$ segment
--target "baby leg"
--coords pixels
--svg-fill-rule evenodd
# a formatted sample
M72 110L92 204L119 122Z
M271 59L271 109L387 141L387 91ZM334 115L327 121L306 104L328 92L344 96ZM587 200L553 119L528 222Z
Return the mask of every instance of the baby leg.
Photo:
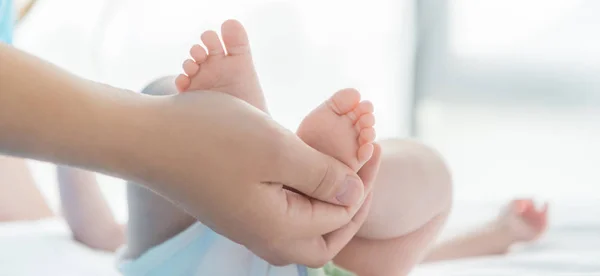
M337 264L361 275L406 275L421 259L445 222L450 209L452 188L450 175L446 166L437 153L422 144L406 140L389 140L381 142L383 155L380 171L374 186L372 206L367 220L357 235L334 260Z

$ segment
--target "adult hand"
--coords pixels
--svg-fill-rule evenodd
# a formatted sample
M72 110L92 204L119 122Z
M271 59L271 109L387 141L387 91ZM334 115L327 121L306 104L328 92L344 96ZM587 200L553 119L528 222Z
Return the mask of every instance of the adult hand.
M154 132L145 134L137 146L142 148L153 147L152 151L138 152L132 162L148 166L143 174L130 176L154 189L158 192L179 203L190 213L217 232L247 247L255 253L273 264L301 263L311 266L320 266L332 259L355 234L367 216L369 203L370 186L378 170L380 149L377 145L373 159L359 173L360 178L342 163L309 147L294 134L273 121L268 116L242 101L225 94L208 92L202 92L152 99L144 117L151 123ZM342 192L353 189L354 197L339 197ZM351 198L351 202L340 202L338 198ZM146 160L155 160L150 165Z
M69 74L54 66L0 43L0 152L17 156L80 167L112 175L140 183L172 200L219 233L243 245L273 264L299 263L317 267L331 259L354 235L364 220L368 210L370 187L379 166L379 150L377 146L372 159L359 174L362 179L340 162L311 148L261 112L238 99L219 93L190 93L169 97L149 97L87 81ZM302 195L289 190L295 190L308 196Z

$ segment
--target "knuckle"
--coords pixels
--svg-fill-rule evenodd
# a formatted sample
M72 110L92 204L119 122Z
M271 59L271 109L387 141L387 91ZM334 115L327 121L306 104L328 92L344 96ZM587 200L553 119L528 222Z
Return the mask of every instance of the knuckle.
M337 178L335 174L335 169L331 166L333 166L332 162L328 162L325 166L320 167L318 173L315 174L319 177L318 185L313 191L310 195L315 196L320 196L326 198L330 198L334 196L335 192L335 185Z

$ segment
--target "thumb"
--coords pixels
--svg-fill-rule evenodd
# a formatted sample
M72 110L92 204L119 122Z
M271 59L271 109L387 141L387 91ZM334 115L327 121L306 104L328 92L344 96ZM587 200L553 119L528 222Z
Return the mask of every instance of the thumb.
M291 143L285 151L288 155L280 165L279 176L283 185L292 190L295 190L307 196L327 202L340 205L348 206L352 206L362 201L365 193L365 189L363 183L356 173L343 163L332 157L324 154L314 149L299 139L297 143Z

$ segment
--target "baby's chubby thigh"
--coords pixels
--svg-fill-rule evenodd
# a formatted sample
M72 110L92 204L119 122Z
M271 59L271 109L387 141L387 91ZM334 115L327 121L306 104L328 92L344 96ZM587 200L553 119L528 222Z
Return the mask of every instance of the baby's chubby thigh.
M397 238L418 230L434 218L449 211L452 201L452 182L448 167L438 153L432 149L420 143L411 140L391 139L380 142L382 149L382 160L379 173L374 184L373 199L371 209L367 219L358 233L358 237L377 240Z
M376 275L407 275L416 264L420 262L428 248L435 239L446 221L452 202L452 187L449 171L442 159L435 151L419 143L407 140L388 140L380 142L382 150L381 166L374 185L372 205L367 219L357 234L335 258L335 263L362 276Z

